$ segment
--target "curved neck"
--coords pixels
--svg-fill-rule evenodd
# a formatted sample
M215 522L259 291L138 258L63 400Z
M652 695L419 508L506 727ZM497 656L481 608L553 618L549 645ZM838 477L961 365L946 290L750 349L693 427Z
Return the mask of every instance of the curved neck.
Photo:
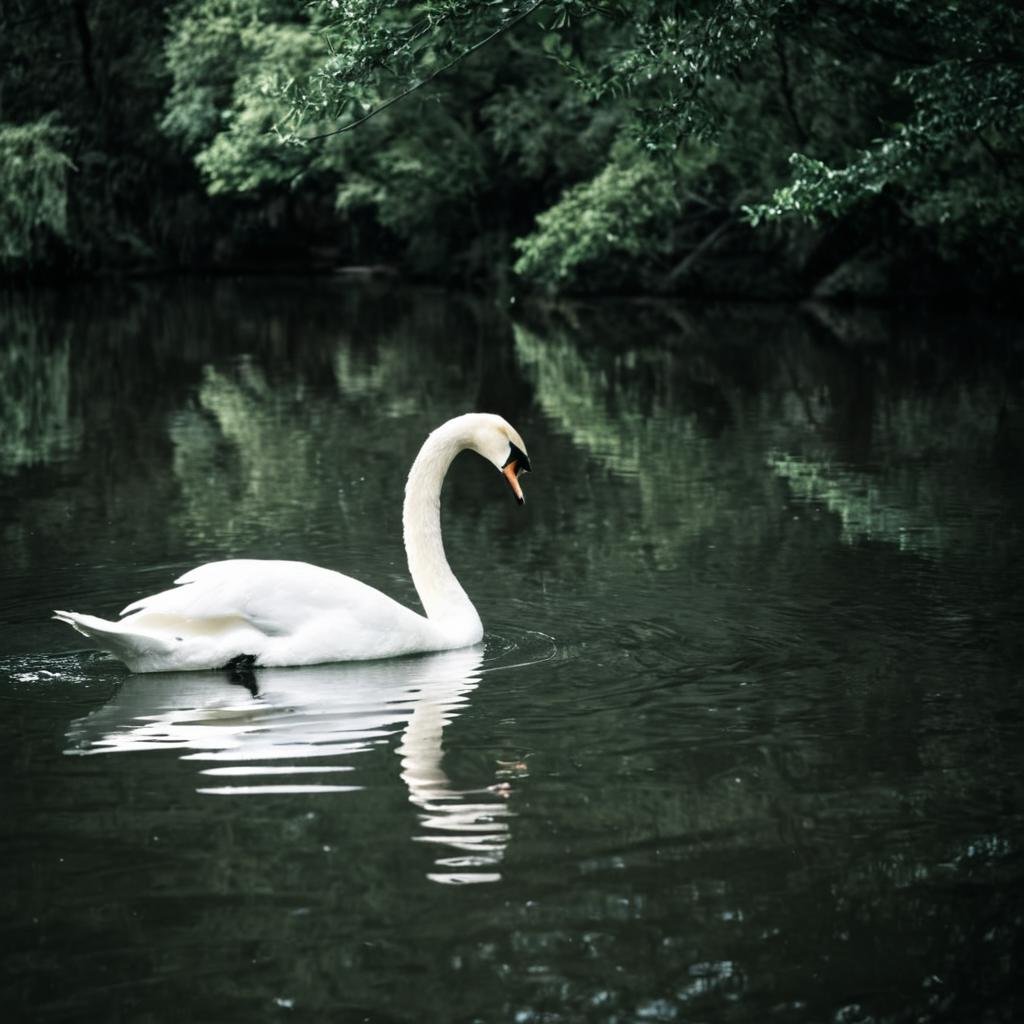
M406 483L403 511L403 534L410 573L428 619L449 630L463 630L469 633L482 631L478 614L450 568L445 555L441 534L440 498L443 481L452 460L466 445L456 421L450 421L429 435L413 464Z

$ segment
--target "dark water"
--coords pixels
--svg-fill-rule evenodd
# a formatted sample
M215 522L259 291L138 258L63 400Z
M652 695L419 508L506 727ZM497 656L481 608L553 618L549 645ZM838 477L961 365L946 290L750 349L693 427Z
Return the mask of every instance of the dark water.
M1024 1016L1024 597L1024 334L1018 324L980 318L762 308L687 309L646 303L522 310L440 294L263 280L0 297L0 666L2 1007L5 1021L259 1021L1014 1021ZM488 630L482 648L397 662L257 672L258 696L221 673L133 677L47 616L55 606L108 615L202 561L234 556L300 558L343 570L413 603L399 538L403 477L422 437L446 417L474 408L502 412L523 432L534 466L520 510L487 464L466 454L454 466L445 495L446 547Z

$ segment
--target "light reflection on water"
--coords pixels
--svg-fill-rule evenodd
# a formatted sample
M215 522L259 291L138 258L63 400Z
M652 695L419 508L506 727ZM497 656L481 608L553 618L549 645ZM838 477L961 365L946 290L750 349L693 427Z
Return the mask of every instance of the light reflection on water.
M230 684L221 673L180 673L130 676L104 706L70 723L66 753L74 755L122 755L161 750L178 750L183 760L199 762L198 794L257 797L272 794L337 794L361 789L327 777L355 771L357 756L397 735L401 772L411 803L418 808L421 830L413 839L446 847L428 878L441 883L495 882L508 839L512 785L507 781L484 780L478 790L454 788L443 768L443 730L461 711L479 682L485 659L481 647L385 662L257 670Z
M277 1020L283 1009L309 1019L484 1020L1014 1020L1024 1011L1017 993L1024 774L1020 752L1024 534L1024 354L1016 324L981 319L772 307L691 309L659 303L516 307L514 320L484 301L427 293L355 291L320 282L195 283L118 291L109 301L62 294L0 303L0 540L0 750L6 758L0 887L11 902L6 1003L24 1018L146 1019L175 1004L188 1019ZM340 569L415 605L401 550L400 495L409 460L429 428L469 407L499 410L523 432L534 464L524 510L514 507L481 460L457 459L444 495L445 549L488 629L486 650L382 664L255 672L256 696L220 674L129 678L112 662L76 652L80 639L47 620L54 604L108 614L201 561L230 556L297 558Z

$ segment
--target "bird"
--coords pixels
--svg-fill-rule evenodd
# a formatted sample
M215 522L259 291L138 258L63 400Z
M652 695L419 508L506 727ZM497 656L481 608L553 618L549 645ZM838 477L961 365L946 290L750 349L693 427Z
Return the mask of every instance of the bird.
M519 476L532 469L523 439L505 419L493 413L469 413L448 420L430 433L417 454L407 478L403 506L403 536L410 574L425 614L409 609L376 589L342 573L303 562L267 559L234 559L206 563L180 576L171 588L128 604L117 621L56 609L52 618L67 623L136 673L295 666L376 659L468 647L481 642L484 630L478 613L448 564L441 536L440 499L443 480L454 457L469 448L497 467L520 505L525 501Z

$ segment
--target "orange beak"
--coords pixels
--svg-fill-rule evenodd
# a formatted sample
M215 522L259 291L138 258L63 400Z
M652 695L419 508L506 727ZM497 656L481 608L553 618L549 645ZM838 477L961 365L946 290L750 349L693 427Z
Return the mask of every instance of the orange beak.
M516 498L517 502L521 505L525 503L523 492L518 480L518 465L516 461L512 460L505 465L501 471L509 484Z

